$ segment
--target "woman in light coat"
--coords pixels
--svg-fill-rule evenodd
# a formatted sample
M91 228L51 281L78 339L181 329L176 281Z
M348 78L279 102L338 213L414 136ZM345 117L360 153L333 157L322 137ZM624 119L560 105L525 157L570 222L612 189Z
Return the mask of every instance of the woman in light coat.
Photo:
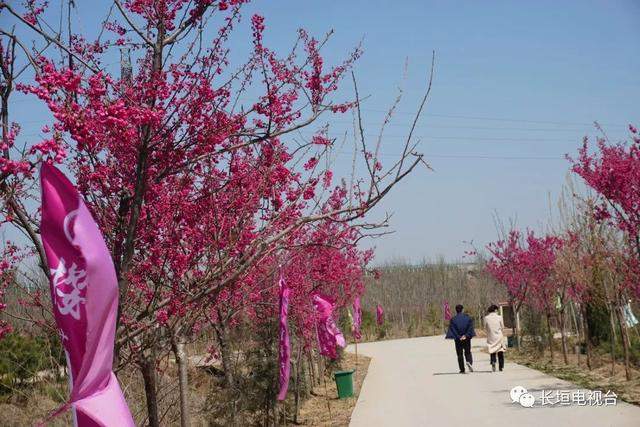
M503 334L504 326L503 318L497 313L498 307L495 305L491 305L488 309L488 313L484 318L484 325L486 333L486 340L493 372L496 372L496 355L497 357L500 371L503 371L504 367L504 352L506 349L505 342L504 344L505 338Z

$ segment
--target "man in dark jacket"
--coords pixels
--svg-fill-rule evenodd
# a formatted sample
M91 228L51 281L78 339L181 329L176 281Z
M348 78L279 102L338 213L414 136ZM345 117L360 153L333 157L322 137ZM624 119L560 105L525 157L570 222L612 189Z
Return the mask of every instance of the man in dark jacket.
M465 373L463 354L470 372L473 372L473 363L471 351L471 340L475 335L474 327L472 318L463 312L463 306L459 304L455 307L457 313L450 321L449 327L446 336L447 339L453 339L455 343L455 347L457 355L458 363L461 375Z

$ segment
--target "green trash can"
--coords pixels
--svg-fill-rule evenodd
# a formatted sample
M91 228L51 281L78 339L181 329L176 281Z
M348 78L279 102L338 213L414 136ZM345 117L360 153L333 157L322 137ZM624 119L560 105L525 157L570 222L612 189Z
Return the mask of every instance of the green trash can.
M338 398L342 399L354 396L353 395L353 376L354 370L347 371L339 371L334 373L334 378L336 383L338 394Z
M516 342L515 341L515 336L508 336L507 339L507 346L508 348L512 348L514 347Z

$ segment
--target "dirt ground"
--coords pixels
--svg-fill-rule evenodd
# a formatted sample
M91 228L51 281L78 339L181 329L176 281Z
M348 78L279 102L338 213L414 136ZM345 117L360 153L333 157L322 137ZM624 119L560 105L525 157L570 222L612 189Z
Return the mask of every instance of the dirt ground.
M636 405L640 405L640 370L631 368L631 380L626 381L624 366L620 361L616 363L612 375L612 367L611 358L607 355L594 355L591 371L586 364L586 356L573 353L568 354L569 364L565 366L561 351L554 351L554 359L552 363L548 349L544 354L533 351L517 351L510 349L506 354L507 360L522 364L576 384L589 389L612 390L623 400Z
M342 367L344 370L357 368L354 374L354 398L338 399L336 385L332 377L326 376L326 391L324 384L313 389L313 393L311 398L304 402L300 410L299 424L307 426L348 426L354 408L364 379L366 375L370 360L369 358L361 355L357 357L357 366L355 355L345 352L343 356Z
M60 406L62 402L53 399L43 391L37 394L26 396L21 396L11 401L3 401L0 405L0 425L4 427L22 427L32 425L36 422L45 420L49 414ZM71 425L72 421L70 413L68 412L45 424L51 427L59 427Z

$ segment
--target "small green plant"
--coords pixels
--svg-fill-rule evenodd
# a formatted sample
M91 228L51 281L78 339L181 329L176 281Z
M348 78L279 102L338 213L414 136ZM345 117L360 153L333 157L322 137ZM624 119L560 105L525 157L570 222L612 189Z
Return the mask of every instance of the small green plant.
M363 335L368 337L374 335L376 326L375 317L373 313L366 310L362 310L362 319L361 330L363 331Z
M31 337L27 335L23 335L17 332L13 332L6 335L0 342L0 393L4 394L9 392L13 389L27 383L40 371L50 367L49 356L49 343L46 338L38 337Z

